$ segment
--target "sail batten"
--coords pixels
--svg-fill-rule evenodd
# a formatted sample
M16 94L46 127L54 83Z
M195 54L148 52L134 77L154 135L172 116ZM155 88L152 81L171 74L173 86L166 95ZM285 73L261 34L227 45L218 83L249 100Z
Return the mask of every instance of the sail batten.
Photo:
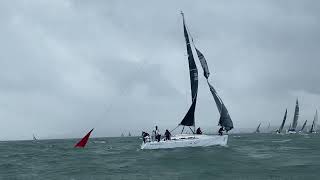
M190 77L191 93L191 97L192 103L187 113L179 125L190 126L194 126L195 124L195 120L194 115L197 97L198 85L198 72L197 68L192 51L188 33L185 22L184 16L182 12L181 12L183 20L183 26L184 34L186 45L187 52L188 56L189 72Z

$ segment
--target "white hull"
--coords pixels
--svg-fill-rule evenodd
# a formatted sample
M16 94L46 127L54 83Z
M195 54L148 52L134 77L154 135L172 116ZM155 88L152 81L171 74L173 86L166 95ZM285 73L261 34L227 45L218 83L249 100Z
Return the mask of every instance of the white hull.
M142 142L141 149L164 149L182 147L203 147L217 145L223 146L227 145L228 137L228 135L221 135L223 136L217 135L196 135L184 134L181 134L171 137L171 140L167 140L167 141L162 140L159 142L156 141L143 143Z
M298 132L294 131L287 131L287 134L296 134Z

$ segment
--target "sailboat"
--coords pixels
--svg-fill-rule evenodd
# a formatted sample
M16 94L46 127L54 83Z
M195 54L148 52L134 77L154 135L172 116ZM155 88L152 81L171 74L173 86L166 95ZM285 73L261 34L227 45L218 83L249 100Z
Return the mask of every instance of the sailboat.
M260 130L261 122L256 129L254 133L260 133Z
M131 137L131 133L129 131L128 136L129 137Z
M124 137L124 134L122 132L121 137Z
M287 115L287 109L286 109L284 117L282 122L279 128L276 132L277 134L281 134L282 131L284 127L286 121Z
M74 147L84 148L86 145L88 141L91 134L91 132L95 129L92 129L80 140Z
M33 141L37 141L38 140L33 133Z
M300 133L302 133L306 125L307 121L306 119L302 127L299 132Z
M318 120L318 114L316 109L316 114L315 114L313 122L310 130L309 133L317 133L316 131L317 127L316 129Z
M172 135L171 140L149 141L143 142L140 149L159 149L166 148L189 147L203 146L223 145L221 146L227 145L228 135L214 135L196 134L195 129L195 112L197 99L198 87L198 72L197 68L192 51L192 49L189 38L189 34L187 29L183 12L181 12L182 17L183 21L183 29L188 57L189 71L190 80L191 88L191 100L192 102L189 109L186 114L182 120L175 129L180 126L182 126L182 130L180 134ZM218 110L220 114L220 117L218 125L222 127L219 129L227 132L233 129L233 123L226 107L222 100L218 95L216 91L209 81L209 75L210 75L206 60L203 54L197 49L192 41L194 47L201 65L202 66L207 83L215 101ZM185 127L189 127L193 134L183 134Z
M298 98L296 101L295 111L293 120L292 125L288 130L289 135L290 134L294 134L296 133L296 129L298 122L299 113L299 109Z

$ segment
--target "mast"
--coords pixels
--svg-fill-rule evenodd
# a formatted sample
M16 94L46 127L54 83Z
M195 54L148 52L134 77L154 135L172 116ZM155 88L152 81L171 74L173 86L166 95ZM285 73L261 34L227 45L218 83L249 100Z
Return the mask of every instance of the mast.
M287 116L287 109L286 109L284 117L281 125L279 129L279 133L282 131L285 124L285 123ZM290 124L290 126L291 126L291 125ZM290 127L289 128L290 130Z
M188 32L186 27L185 20L183 12L181 12L181 13L183 20L183 25L184 35L186 43L186 46L188 57L189 70L191 89L191 97L192 103L188 111L183 119L180 123L179 125L188 126L194 126L195 128L195 120L194 115L196 104L197 95L198 87L198 72L196 64L194 60L194 59L190 43Z
M295 130L297 126L299 114L299 109L298 98L296 101L295 111L293 121L292 126L290 130L292 131L296 131Z

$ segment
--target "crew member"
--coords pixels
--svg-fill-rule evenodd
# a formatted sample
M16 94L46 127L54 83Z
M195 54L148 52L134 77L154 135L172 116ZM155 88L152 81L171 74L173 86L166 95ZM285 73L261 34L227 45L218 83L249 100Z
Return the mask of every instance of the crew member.
M196 131L196 134L202 134L202 132L199 126Z

